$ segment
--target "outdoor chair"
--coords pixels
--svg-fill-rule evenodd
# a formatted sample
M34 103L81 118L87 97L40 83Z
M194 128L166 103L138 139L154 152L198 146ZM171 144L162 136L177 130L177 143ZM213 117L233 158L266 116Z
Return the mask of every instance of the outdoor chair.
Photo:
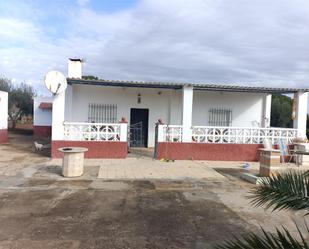
M296 156L295 151L294 149L290 149L288 141L286 139L280 138L278 142L279 142L279 146L280 152L282 158L282 162L285 163L289 163L293 160L291 159L295 159ZM286 162L286 157L288 157L288 159Z

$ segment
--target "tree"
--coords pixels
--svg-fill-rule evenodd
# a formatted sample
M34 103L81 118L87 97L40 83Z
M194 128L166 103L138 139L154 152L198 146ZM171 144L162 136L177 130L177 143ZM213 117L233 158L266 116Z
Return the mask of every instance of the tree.
M309 172L303 173L295 171L285 173L265 178L260 186L251 192L252 204L256 206L266 205L267 210L268 209L272 208L273 211L278 210L287 209L296 211L305 210L307 216L309 213ZM217 247L219 249L296 249L309 249L309 245L305 239L305 237L299 229L298 230L300 240L295 239L287 229L283 228L283 230L276 229L276 234L268 234L262 227L262 234L258 235L251 232L241 238L234 238L236 240L228 241L224 244ZM309 235L309 230L307 227L307 232Z
M3 77L1 78L0 79L0 90L3 91L7 92L11 92L13 88L13 84L11 82L8 78Z
M8 93L8 112L9 118L12 122L12 128L14 129L17 121L22 115L33 114L33 98L36 94L36 93L32 86L25 83L18 84L14 85L9 79L5 78L0 78L0 90L9 92Z
M282 127L289 128L293 127L292 113L292 109L293 101L290 97L283 95L277 94L273 94L272 98L271 115L271 126L274 127Z
M83 78L81 79L90 80L99 80L99 78L95 76L91 75L86 75L81 77Z

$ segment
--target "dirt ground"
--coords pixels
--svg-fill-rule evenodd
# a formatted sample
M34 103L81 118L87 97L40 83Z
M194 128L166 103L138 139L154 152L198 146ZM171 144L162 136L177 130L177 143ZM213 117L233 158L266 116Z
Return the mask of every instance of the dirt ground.
M239 179L236 173L241 169L221 167L218 172L225 176L220 180L197 180L169 181L165 180L117 181L108 181L95 177L96 166L87 166L85 177L67 180L60 176L61 169L59 165L54 165L45 154L38 154L32 149L31 137L16 135L10 135L10 144L0 146L0 248L46 249L53 248L109 248L147 248L151 249L162 248L210 248L234 235L238 236L251 231L259 231L259 225L263 226L269 231L273 231L275 226L283 225L296 232L294 221L303 226L303 213L281 212L272 213L261 208L251 207L247 198L249 190L254 186Z

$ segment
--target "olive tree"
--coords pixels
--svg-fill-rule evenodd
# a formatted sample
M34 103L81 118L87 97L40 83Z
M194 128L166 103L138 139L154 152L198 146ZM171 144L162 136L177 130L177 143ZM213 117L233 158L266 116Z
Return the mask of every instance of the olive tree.
M33 114L33 98L36 94L36 93L32 86L28 84L24 83L17 84L13 84L10 79L8 79L4 77L0 78L0 90L8 92L8 114L9 118L12 122L12 129L14 129L16 125L16 123L20 118L23 115Z

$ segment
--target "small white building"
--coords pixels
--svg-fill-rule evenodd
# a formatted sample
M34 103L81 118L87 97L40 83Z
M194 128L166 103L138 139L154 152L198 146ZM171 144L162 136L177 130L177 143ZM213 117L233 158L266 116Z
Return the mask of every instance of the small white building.
M33 111L34 115L33 122L33 135L35 139L45 138L49 138L51 137L52 115L52 106L53 98L51 97L34 97L33 102Z
M0 143L4 143L8 142L8 93L3 91L0 91Z
M97 157L122 158L127 155L127 146L156 147L156 158L219 160L257 160L257 150L266 138L270 138L274 144L281 138L290 141L297 136L305 137L306 131L308 89L256 87L225 85L158 82L144 82L109 80L88 80L82 79L82 61L78 59L69 60L68 76L67 80L68 84L66 91L55 96L52 111L52 157L58 157L62 155L56 150L60 147L72 145L88 147L87 157ZM271 93L293 93L296 97L296 115L293 129L270 127L271 99ZM157 120L161 120L160 124L156 127Z

